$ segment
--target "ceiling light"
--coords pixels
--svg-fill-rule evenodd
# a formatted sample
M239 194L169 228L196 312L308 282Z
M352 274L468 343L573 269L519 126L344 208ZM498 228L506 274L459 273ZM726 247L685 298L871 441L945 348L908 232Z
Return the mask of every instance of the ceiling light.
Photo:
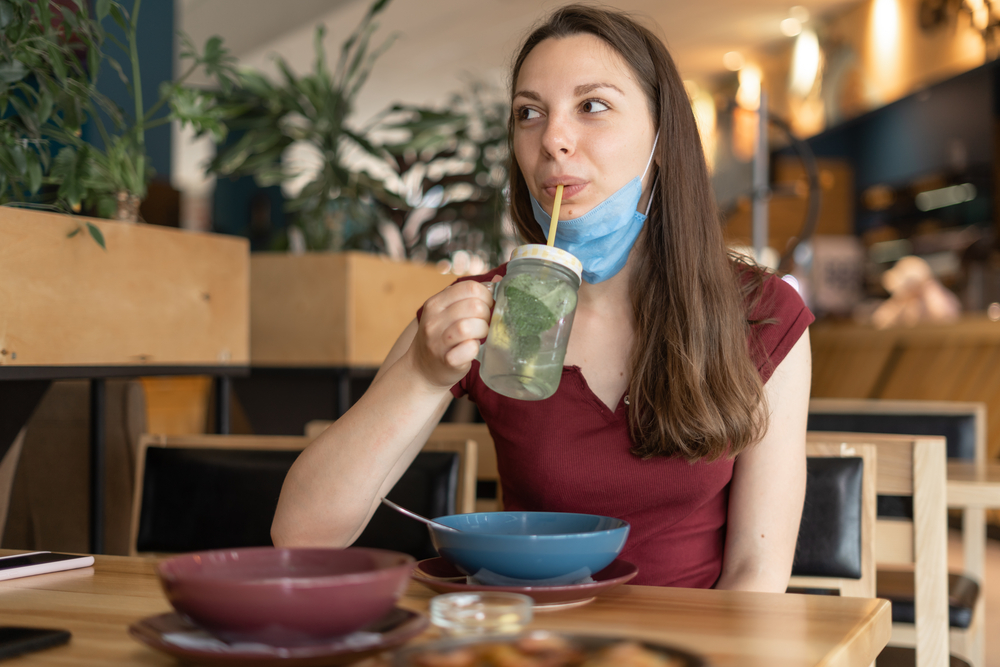
M736 101L743 108L752 111L756 111L760 105L762 74L760 68L755 65L749 65L740 70L739 75L739 87L736 94Z
M742 54L737 51L730 51L723 55L723 63L726 68L731 71L739 71L745 65L745 60Z
M977 194L975 186L970 183L958 185L922 192L916 195L915 200L916 207L922 211L929 211L974 200Z
M796 36L802 32L802 24L798 19L790 17L781 21L780 26L780 30L785 36L792 37Z
M794 95L804 98L809 95L816 81L820 65L820 48L817 36L812 30L805 30L799 34L795 42L792 59L792 66L790 70L789 89Z

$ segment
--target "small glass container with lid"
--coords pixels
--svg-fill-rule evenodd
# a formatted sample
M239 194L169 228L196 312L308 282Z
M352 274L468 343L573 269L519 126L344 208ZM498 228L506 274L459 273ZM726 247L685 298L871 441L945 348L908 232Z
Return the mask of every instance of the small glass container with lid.
M528 596L514 593L485 592L460 592L438 595L431 600L430 607L431 622L447 635L453 636L507 635L519 633L531 622L533 615L533 599Z

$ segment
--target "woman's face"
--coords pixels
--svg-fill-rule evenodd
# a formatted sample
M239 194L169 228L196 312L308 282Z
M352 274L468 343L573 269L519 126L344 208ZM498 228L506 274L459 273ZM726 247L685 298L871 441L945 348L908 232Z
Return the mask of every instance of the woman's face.
M546 211L551 212L557 184L565 185L559 219L574 219L588 212L637 176L642 174L653 148L655 129L646 99L630 67L616 51L600 38L590 34L580 34L562 38L549 38L539 43L524 60L516 82L513 100L515 157L530 191ZM651 167L643 183L643 195L638 208L645 211L653 172Z

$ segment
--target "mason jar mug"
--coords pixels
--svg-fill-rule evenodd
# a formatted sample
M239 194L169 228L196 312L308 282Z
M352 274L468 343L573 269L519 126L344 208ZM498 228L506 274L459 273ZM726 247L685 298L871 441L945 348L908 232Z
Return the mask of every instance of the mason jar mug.
M485 384L498 393L512 398L526 400L542 400L554 394L560 382L565 354L577 303L577 293L581 282L582 264L575 256L563 250L545 245L530 244L518 247L513 253L503 280L491 285L495 300L488 337L479 350L480 376Z

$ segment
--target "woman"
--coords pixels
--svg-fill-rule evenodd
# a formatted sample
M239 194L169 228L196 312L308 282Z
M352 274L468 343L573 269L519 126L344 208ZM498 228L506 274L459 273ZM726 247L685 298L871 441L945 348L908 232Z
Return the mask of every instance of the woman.
M506 267L471 280L462 280L431 298L396 343L366 395L300 456L285 482L272 531L277 545L347 545L360 533L377 504L411 462L453 397L468 393L488 423L496 444L506 509L588 512L626 518L633 526L622 557L640 567L634 583L783 592L790 573L805 485L804 439L810 377L808 326L813 318L792 289L778 279L731 260L724 247L696 126L681 80L664 46L652 33L618 12L568 5L528 36L513 66L511 102L511 215L523 240L543 244L557 184L564 187L557 243L582 259L585 273L559 391L548 400L528 402L505 398L482 385L474 358L488 330L492 297L481 283L496 279Z

